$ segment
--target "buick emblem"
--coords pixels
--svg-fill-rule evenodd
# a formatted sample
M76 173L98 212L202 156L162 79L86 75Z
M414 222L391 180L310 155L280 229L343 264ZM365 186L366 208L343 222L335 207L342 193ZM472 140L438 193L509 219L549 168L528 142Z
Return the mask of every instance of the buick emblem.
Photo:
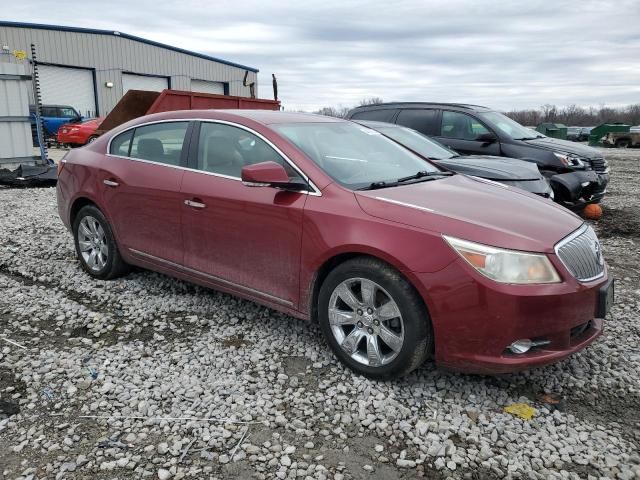
M599 241L595 239L592 245L592 250L596 259L598 263L598 264L603 265L604 261L601 250Z

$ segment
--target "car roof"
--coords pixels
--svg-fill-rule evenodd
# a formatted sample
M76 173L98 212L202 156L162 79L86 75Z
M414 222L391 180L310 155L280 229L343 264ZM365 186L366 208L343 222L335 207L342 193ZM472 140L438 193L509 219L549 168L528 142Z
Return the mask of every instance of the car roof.
M216 110L208 109L206 110L184 110L163 112L142 117L138 117L145 122L176 119L176 120L185 119L211 119L211 120L236 118L236 120L245 119L250 120L265 125L287 123L326 123L347 122L347 120L315 114L296 112L273 111L269 110L250 110L224 109Z
M387 102L376 104L356 107L351 111L374 110L379 109L402 108L419 108L423 107L438 108L457 108L475 111L491 111L493 110L485 106L462 103L450 103L428 102Z

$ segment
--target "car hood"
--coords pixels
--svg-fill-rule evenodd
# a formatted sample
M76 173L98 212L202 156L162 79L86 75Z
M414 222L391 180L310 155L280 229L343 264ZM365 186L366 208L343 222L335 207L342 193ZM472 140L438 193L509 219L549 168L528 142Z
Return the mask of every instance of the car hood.
M553 150L565 153L572 153L587 158L592 158L603 157L600 151L594 148L574 142L547 137L543 138L538 138L530 140L525 140L524 143L550 150Z
M375 190L355 192L356 199L363 210L372 216L430 231L438 235L444 234L484 244L523 251L552 253L554 245L579 227L583 222L578 216L550 201L526 192L488 181L459 175L446 178Z
M541 178L541 175L536 164L517 159L493 156L460 156L448 159L438 160L433 162L446 168L457 172L498 181L511 180L537 180Z

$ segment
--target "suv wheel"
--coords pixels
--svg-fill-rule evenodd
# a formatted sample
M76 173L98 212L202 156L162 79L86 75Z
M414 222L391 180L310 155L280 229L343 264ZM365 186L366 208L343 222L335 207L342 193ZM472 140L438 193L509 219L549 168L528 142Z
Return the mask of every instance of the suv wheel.
M76 253L84 270L93 277L105 280L115 278L126 273L128 269L119 252L110 226L101 211L93 205L89 205L82 208L78 213L73 223L73 229Z
M360 257L341 264L328 275L320 290L318 301L319 322L325 338L338 358L352 370L374 379L389 379L406 375L424 362L432 348L432 337L430 321L422 300L408 281L389 265L372 258Z

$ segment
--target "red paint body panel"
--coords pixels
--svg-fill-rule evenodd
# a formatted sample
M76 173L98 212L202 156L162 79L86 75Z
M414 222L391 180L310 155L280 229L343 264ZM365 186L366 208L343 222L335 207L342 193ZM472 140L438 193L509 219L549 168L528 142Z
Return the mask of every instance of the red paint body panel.
M104 119L104 117L97 118L80 123L70 123L62 125L58 130L56 137L57 141L62 144L85 145L90 137L95 134L98 127Z
M236 111L186 111L153 115L132 121L84 148L70 152L58 182L59 212L67 227L74 200L85 197L98 205L112 224L122 254L128 262L231 293L302 318L312 318L314 283L322 266L340 254L365 254L381 258L404 274L424 300L434 329L436 363L452 369L484 373L512 371L553 362L585 347L602 333L602 320L596 318L599 287L608 281L608 273L594 282L578 283L554 254L554 245L582 225L580 218L544 199L461 176L372 191L352 192L335 183L301 151L270 128L271 123L294 122L332 122L340 120L280 112ZM215 119L242 125L267 138L304 172L320 191L309 194L243 186L239 179L105 155L108 140L122 130L140 123L168 119ZM561 283L542 285L505 285L489 280L466 263L442 238L443 234L504 248L545 253L561 276ZM520 356L505 353L506 346L519 338L548 338L551 343ZM104 179L119 182L117 189L102 184ZM572 328L591 322L584 331L572 332ZM205 207L185 205L185 199Z

